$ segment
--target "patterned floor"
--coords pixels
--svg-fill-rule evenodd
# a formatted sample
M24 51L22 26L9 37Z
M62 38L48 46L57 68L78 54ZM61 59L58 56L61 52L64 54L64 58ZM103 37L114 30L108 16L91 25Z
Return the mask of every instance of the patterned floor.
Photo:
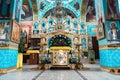
M84 67L88 68L86 69L81 71L79 70L44 70L46 71L42 70L36 70L32 68L36 68L38 66L34 65L25 65L22 70L19 70L11 72L8 73L0 76L0 80L120 80L120 75L114 75L107 72L103 71L100 70L100 67L98 63L94 64L89 64L85 63L84 66Z

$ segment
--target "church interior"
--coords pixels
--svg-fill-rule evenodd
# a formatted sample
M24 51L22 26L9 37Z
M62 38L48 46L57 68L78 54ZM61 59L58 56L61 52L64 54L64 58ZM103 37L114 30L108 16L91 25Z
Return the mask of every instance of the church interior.
M120 80L120 22L120 0L0 0L0 80Z

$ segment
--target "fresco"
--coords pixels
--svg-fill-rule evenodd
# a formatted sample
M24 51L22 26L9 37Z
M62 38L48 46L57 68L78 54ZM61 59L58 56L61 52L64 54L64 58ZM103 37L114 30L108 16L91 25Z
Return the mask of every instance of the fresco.
M21 20L25 21L23 20L28 21L29 21L33 20L33 16L32 7L31 8L30 3L26 2L23 2L22 9Z
M10 33L11 31L10 22L6 21L8 22L0 22L0 40L10 40Z
M119 25L120 27L120 22L118 21L106 21L107 31L107 40L108 40L110 44L115 43L119 43L120 45L120 29Z
M94 2L95 4L94 0L89 0L86 13L86 21L89 22L94 22L96 20L95 15L96 15L95 11L95 7Z
M10 17L10 7L11 1L9 0L0 0L0 18L6 18Z

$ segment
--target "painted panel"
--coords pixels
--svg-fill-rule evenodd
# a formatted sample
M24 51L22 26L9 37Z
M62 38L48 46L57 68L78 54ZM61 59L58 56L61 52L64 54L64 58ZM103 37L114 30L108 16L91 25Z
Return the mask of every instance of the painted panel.
M114 68L120 68L120 49L107 49L105 50L100 50L100 65L105 67Z
M120 29L119 25L120 27L120 22L118 21L106 21L106 27L107 31L106 29L107 34L106 32L108 43L110 44L114 44L112 43L116 44L114 43L119 44L120 44Z
M0 49L0 68L9 68L16 67L17 66L17 62L18 52L17 50L9 49Z

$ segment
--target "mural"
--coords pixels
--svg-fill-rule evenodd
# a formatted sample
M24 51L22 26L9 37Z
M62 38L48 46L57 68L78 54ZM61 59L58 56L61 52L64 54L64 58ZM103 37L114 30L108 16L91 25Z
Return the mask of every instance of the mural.
M0 0L0 18L6 18L10 17L10 9L11 1L9 0Z
M12 41L18 43L20 42L20 25L15 21L13 21L12 31L11 40Z
M24 2L22 6L22 9L21 20L29 21L33 20L33 16L32 7L29 6L31 5L27 2Z
M94 0L89 0L86 13L86 21L89 22L95 21L96 17L95 19L96 12L95 14L95 9Z
M110 41L112 43L120 43L120 29L119 25L120 27L120 22L118 21L106 21L107 27L107 37L108 41Z
M10 26L10 22L0 22L0 39L5 40L10 40L10 33L11 29Z

